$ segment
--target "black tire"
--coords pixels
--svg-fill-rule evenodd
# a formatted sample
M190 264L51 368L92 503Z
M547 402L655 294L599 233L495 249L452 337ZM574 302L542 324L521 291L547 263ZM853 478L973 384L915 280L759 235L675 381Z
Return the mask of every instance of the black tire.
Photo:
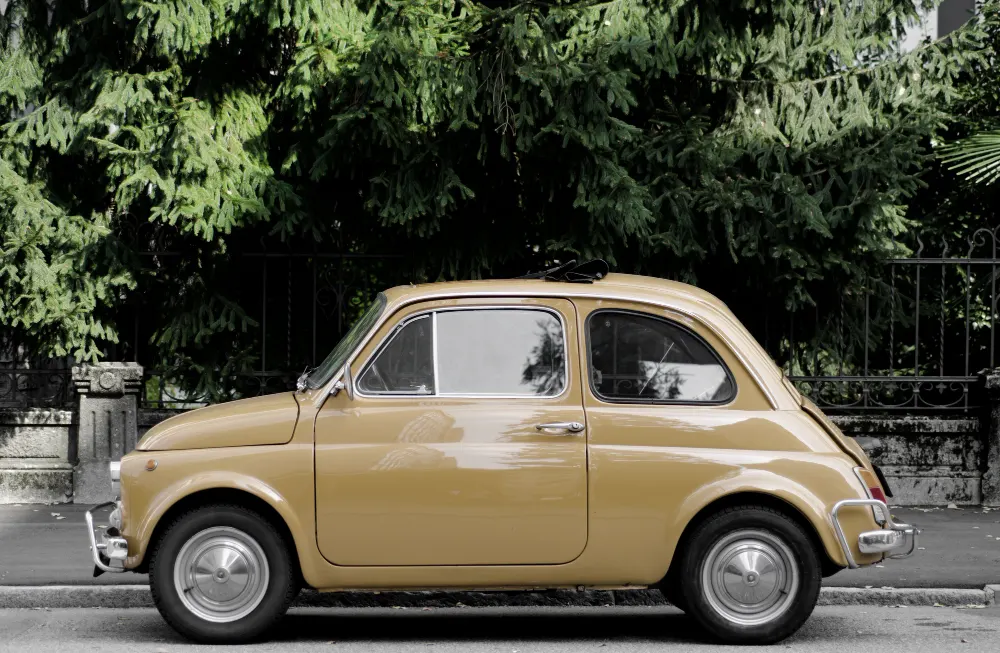
M778 511L758 505L744 505L724 509L695 527L684 547L678 571L680 591L689 613L712 637L726 642L748 644L769 644L782 640L797 631L810 616L816 604L822 580L820 558L812 539L799 523ZM724 561L749 559L745 557L737 558L737 552L761 546L753 551L765 551L754 556L761 569L780 568L784 572L757 573L755 568L744 571L742 576L718 570L735 568ZM740 601L731 592L738 590L749 608L731 608ZM747 614L737 613L740 609L748 610Z
M684 597L681 584L677 574L671 571L656 588L660 590L664 597L670 604L686 613L689 609L687 601Z
M269 632L281 619L299 590L297 569L285 540L269 521L250 509L236 505L211 505L194 509L179 516L169 524L150 555L149 574L153 600L164 619L181 634L194 641L204 643L242 643L257 640ZM251 611L233 620L221 622L212 621L198 614L186 604L191 598L182 599L175 583L175 567L186 543L200 541L223 528L220 538L230 534L250 538L246 541L257 552L262 552L266 562L266 583L263 564L257 568L257 590L240 596L255 596L242 609ZM192 596L198 594L192 586ZM229 617L240 615L239 610Z

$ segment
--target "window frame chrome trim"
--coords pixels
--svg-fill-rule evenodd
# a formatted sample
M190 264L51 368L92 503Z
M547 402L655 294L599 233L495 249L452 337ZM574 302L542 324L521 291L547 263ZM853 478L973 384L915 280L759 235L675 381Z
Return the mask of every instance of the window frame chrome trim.
M490 304L431 308L408 315L380 340L373 352L360 366L361 372L357 376L358 380L366 373L369 367L400 330L412 322L430 315L432 322L432 352L435 392L426 394L397 391L377 393L366 393L361 391L360 384L355 384L356 395L367 399L381 399L405 397L432 399L496 399L517 400L532 399L549 401L563 398L569 391L571 381L570 354L566 319L559 310L546 306L500 305ZM559 322L564 346L564 382L560 393L552 395L512 394L468 393L440 393L439 387L437 314L442 312L477 311L483 310L533 311L547 313L554 316ZM360 350L347 364L352 364L360 354ZM384 325L378 325L374 330L376 331Z
M437 311L431 312L432 328L432 366L434 378L435 395L437 394L439 379L438 342L438 336Z
M346 364L352 364L374 335L395 313L409 306L422 302L486 298L533 299L564 299L576 305L576 299L589 299L632 302L675 312L704 326L727 345L735 358L739 361L765 398L771 410L778 410L779 402L768 383L763 378L759 369L749 363L748 358L734 345L733 341L709 322L703 320L691 312L665 302L625 296L620 293L598 293L576 292L570 294L555 292L474 291L476 292L455 292L433 293L424 296L403 298L391 313L384 311L378 320L348 358ZM342 368L327 381L326 385L319 388L312 400L317 409L321 409L336 383L342 376Z
M584 321L584 342L586 349L586 369L588 385L592 398L610 405L624 404L639 405L657 405L703 407L717 407L730 405L735 402L739 394L739 387L734 376L722 356L699 334L689 327L669 318L632 309L614 308L599 308L590 312ZM599 393L594 386L591 339L591 321L595 316L609 313L617 313L655 320L676 328L690 335L713 355L724 371L732 389L732 394L724 400L708 401L678 400L669 399L613 398Z

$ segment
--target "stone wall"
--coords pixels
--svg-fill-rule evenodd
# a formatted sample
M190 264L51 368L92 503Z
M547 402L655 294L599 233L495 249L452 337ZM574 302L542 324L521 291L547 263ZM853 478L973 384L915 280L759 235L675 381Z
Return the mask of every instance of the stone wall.
M79 476L86 471L88 463L81 464L77 439L77 416L73 410L40 408L0 408L0 504L31 503L63 503L74 501L74 469L78 473L77 485L86 484ZM156 424L180 412L164 410L139 410L135 438L125 436L121 438L126 445L133 443ZM103 475L93 483L99 490L107 485ZM102 473L107 462L101 460L96 465ZM89 451L96 447L91 437ZM77 491L77 499L88 499Z
M892 502L901 505L977 505L982 503L982 474L985 453L983 429L980 419L967 417L947 418L901 415L897 416L839 416L832 418L846 434L853 436L884 473L894 496Z
M20 409L0 408L0 504L19 503L57 503L71 500L73 488L73 468L71 462L75 457L75 419L72 411L56 409Z

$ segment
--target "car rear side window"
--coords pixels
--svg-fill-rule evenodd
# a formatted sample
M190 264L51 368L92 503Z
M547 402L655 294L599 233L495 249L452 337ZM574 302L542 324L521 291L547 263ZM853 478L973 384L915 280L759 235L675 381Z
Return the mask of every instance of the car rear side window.
M386 342L360 375L358 387L363 394L426 394L444 396L552 397L562 394L567 382L566 344L562 320L549 310L510 308L479 308L434 311L404 322Z
M591 386L595 395L607 401L620 402L706 404L727 403L735 397L736 386L728 369L714 350L696 334L676 323L652 315L623 311L598 311L588 318L588 340Z

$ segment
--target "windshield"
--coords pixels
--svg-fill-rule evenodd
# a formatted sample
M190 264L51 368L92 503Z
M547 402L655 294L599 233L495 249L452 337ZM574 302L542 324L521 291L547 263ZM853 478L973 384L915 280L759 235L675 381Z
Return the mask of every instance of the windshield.
M330 379L344 364L349 356L375 324L385 308L387 301L384 293L379 293L375 300L361 318L357 320L334 348L325 360L307 377L306 386L311 389L316 389L327 383Z

